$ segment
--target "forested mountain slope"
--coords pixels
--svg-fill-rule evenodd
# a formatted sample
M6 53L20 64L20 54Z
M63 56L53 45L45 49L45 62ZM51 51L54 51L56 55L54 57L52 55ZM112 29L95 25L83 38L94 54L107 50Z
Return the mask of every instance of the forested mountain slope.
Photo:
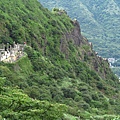
M120 107L120 86L119 81L115 75L111 71L107 60L97 56L95 51L93 50L92 45L88 40L81 35L81 30L79 24L77 20L71 20L64 10L55 9L51 12L46 9L36 0L10 0L0 0L0 43L8 43L13 45L14 41L17 43L22 43L26 41L27 45L24 51L24 56L17 61L13 63L8 63L0 62L0 118L10 120L34 120L63 120L86 119L119 119Z
M65 0L67 1L61 0L39 0L44 6L49 8L52 9L53 7L57 7L66 10L70 16L70 17L78 19L81 25L82 31L87 38L94 44L94 49L102 56L108 58L110 57L119 58L120 54L119 37L120 39L120 22L119 24L120 18L120 4L119 0L73 0L75 1L69 0Z

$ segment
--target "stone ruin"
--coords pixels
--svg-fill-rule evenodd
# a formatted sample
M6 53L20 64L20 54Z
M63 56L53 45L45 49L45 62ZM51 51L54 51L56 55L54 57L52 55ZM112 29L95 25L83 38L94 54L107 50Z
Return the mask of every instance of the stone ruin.
M24 55L23 51L26 44L27 43L21 44L17 44L19 43L15 44L15 43L14 41L13 46L8 43L5 45L6 44L1 44L0 47L0 61L6 62L10 62L11 63L15 61Z

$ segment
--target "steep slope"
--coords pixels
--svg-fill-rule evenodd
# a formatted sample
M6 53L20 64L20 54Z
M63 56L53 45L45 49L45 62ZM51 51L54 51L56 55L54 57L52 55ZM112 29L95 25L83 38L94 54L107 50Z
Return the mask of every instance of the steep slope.
M118 44L119 42L120 35L119 30L120 32L120 26L119 22L120 18L120 2L117 0L105 0L107 1L101 0L96 0L98 1L92 0L93 1L87 0L86 1L82 0L69 1L57 0L51 1L45 0L39 0L44 6L49 8L51 9L54 7L65 9L72 18L77 18L81 24L82 31L87 38L94 43L94 48L99 54L100 55L106 58L112 57L117 58L119 58L120 54L120 48Z
M25 41L27 45L25 49L26 55L14 63L8 63L0 62L0 75L1 79L0 86L1 87L0 92L2 93L0 99L1 106L0 113L3 118L12 120L17 119L30 119L26 116L29 115L31 119L43 119L44 116L46 120L67 119L73 119L77 118L86 119L111 119L117 117L119 115L120 101L119 102L120 96L119 91L120 89L119 82L115 75L110 71L108 61L96 55L96 53L93 49L92 43L89 43L88 40L81 35L81 30L79 24L77 20L71 20L68 16L64 10L55 9L51 12L44 8L42 6L40 3L34 0L19 0L16 2L15 0L9 1L10 0L0 1L1 12L0 31L1 38L0 41L5 43L9 42L12 46L13 41L20 43ZM27 100L29 100L32 105L30 106ZM19 89L22 89L22 92L19 92ZM8 102L4 102L7 98ZM11 103L10 107L7 103ZM38 103L35 99L39 100ZM27 94L28 96L24 95Z
M49 102L45 101L41 101L35 100L29 97L27 96L29 95L24 94L23 91L17 88L9 87L3 87L5 80L5 78L1 78L0 76L0 91L1 95L0 96L0 119L18 120L27 120L27 119L31 120L35 119L38 120L42 120L43 118L47 120L55 120L61 118L62 118L63 114L66 110L66 106L61 104L53 104Z

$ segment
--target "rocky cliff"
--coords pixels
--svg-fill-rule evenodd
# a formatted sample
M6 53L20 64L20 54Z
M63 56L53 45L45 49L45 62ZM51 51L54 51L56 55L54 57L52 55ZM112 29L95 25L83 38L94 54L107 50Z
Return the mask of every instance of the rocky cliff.
M105 79L107 75L106 75L107 73L112 74L113 74L110 69L109 66L108 60L106 58L102 58L102 57L98 55L98 53L93 50L93 46L91 42L89 42L86 38L81 35L81 31L79 23L77 20L72 20L74 21L71 21L74 27L71 31L71 32L64 33L60 41L60 48L61 52L63 52L68 60L70 52L72 52L69 47L69 44L72 43L77 49L76 58L77 56L78 60L82 61L86 61L89 67L99 73L100 76Z

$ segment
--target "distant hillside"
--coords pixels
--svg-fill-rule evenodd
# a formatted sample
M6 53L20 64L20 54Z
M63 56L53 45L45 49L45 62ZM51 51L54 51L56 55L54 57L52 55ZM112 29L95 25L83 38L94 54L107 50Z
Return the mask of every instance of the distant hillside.
M50 9L54 8L52 7L57 7L61 9L65 9L67 11L71 18L75 18L80 22L83 34L90 40L88 41L92 41L95 50L102 56L108 58L110 57L119 58L120 54L119 37L120 39L120 22L119 24L120 18L120 4L119 0L105 0L107 1L101 0L94 1L92 0L73 0L75 1L69 0L65 0L67 1L61 0L39 0L44 6Z
M88 42L88 41L81 33L81 29L78 20L71 20L66 11L55 8L51 12L45 8L36 0L0 0L0 44L4 43L5 44L9 43L12 47L14 43L21 43L26 42L26 46L24 50L24 56L12 63L6 63L1 60L0 65L0 119L15 120L61 120L88 119L119 119L120 107L120 86L118 78L114 75L109 67L109 63L106 59L99 56L97 54L93 49L92 43Z

